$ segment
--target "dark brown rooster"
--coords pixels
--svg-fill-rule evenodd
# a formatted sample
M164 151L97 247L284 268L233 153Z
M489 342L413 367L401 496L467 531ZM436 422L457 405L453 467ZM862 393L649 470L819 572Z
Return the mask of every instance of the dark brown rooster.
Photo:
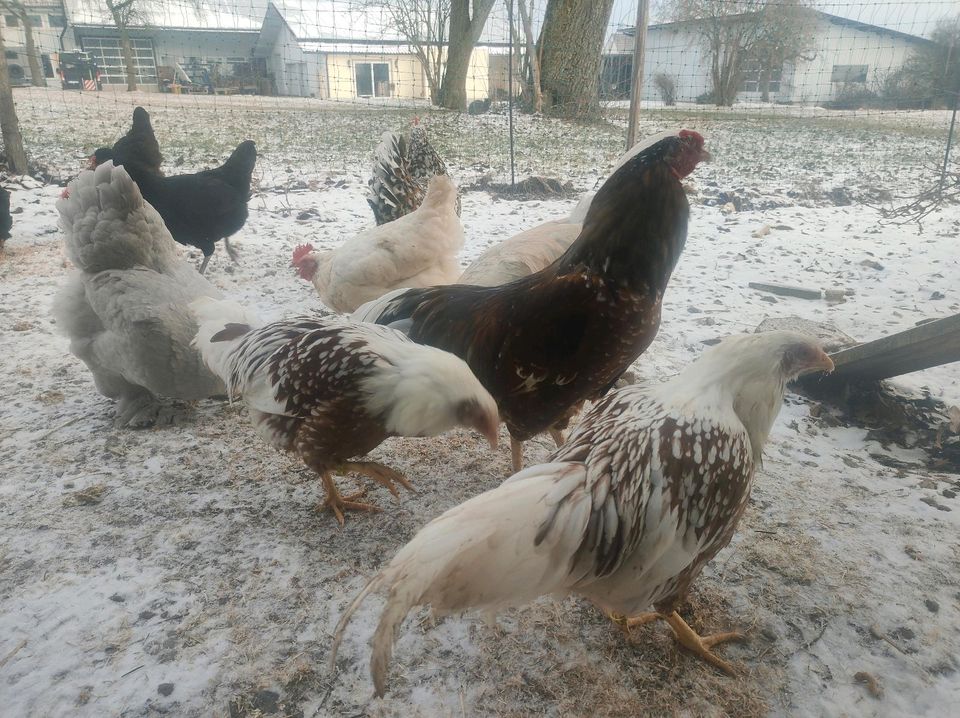
M361 308L353 317L393 326L407 333L414 341L442 348L463 358L495 399L511 435L514 469L522 464L521 442L546 430L561 426L581 402L603 393L652 342L659 328L663 294L686 241L689 206L680 180L708 157L701 134L683 129L648 146L619 168L598 192L585 219L581 235L556 262L540 272L499 287L456 285L397 291Z

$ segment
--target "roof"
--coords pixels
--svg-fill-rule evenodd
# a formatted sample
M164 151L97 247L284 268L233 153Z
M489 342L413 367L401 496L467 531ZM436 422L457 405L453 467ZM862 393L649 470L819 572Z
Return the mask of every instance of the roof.
M811 10L820 18L835 25L849 27L863 31L886 35L910 42L927 45L933 44L933 40L916 35L831 14L816 10ZM699 20L693 19L654 24L647 27L648 31L674 28L685 25L696 24ZM634 37L636 28L632 27L626 27L617 32L628 37ZM727 19L734 19L745 15L732 15Z
M158 27L169 30L236 31L259 31L262 23L262 12L255 16L241 11L236 5L225 0L203 0L195 5L189 0L178 0L174 2L152 2L144 5L139 17L131 22L130 27ZM75 26L102 27L111 28L116 27L104 0L65 0L64 4L70 24ZM248 9L254 12L252 4Z

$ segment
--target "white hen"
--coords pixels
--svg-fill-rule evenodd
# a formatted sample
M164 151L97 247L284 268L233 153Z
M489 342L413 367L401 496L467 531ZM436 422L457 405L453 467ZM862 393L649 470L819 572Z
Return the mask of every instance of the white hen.
M108 162L75 178L57 204L67 254L78 268L55 298L53 310L58 325L70 338L70 350L87 365L101 394L118 401L118 425L148 426L156 421L160 408L158 396L196 400L225 392L222 382L208 370L191 344L198 327L187 305L200 296L220 298L218 290L179 257L175 243L158 213L145 200L125 170Z
M292 263L301 277L312 282L325 305L339 312L350 312L394 289L449 284L455 281L460 273L457 256L464 243L463 229L456 212L457 188L447 175L438 175L432 178L422 204L414 211L386 224L367 229L335 249L321 252L314 251L312 245L302 245L295 250Z
M722 670L732 671L731 666L708 649L714 644L740 636L732 632L700 638L675 611L703 567L729 542L748 503L753 477L790 379L812 371L832 371L833 364L814 339L791 331L728 337L670 381L648 388L633 386L609 394L590 411L548 463L523 470L498 487L474 497L430 522L379 571L348 607L335 630L331 664L350 618L369 592L388 590L388 599L373 637L371 667L377 695L384 694L393 641L400 623L413 606L428 604L440 615L475 609L491 614L545 595L582 595L610 613L632 616L652 606L671 627L683 645ZM637 616L635 624L651 618Z
M458 279L456 283L484 286L498 286L540 271L554 262L578 237L582 228L582 223L594 195L590 193L582 198L569 217L537 225L488 248L474 260Z

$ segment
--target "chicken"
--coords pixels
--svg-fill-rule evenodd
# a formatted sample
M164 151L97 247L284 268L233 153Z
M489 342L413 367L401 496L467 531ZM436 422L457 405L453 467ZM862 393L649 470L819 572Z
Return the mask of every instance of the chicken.
M199 272L204 273L217 241L223 239L225 248L232 261L237 262L237 255L229 243L229 237L241 229L247 220L252 174L257 158L255 143L249 140L242 142L221 167L201 172L167 177L159 171L160 157L147 112L139 107L134 112L134 124L127 136L118 141L110 152L101 147L90 160L95 167L99 157L117 155L120 143L120 162L138 186L143 196L159 213L177 243L197 247L204 255Z
M584 217L593 195L587 195L578 204L569 217L563 220L547 222L528 229L498 244L492 245L477 257L458 279L456 283L483 286L499 286L540 271L548 266L567 250L580 234Z
M572 412L585 400L604 392L649 345L658 331L663 294L686 239L689 205L680 182L705 157L704 140L697 132L682 130L645 148L607 180L594 197L578 239L549 268L497 288L458 285L401 291L361 308L353 317L390 325L408 334L415 341L442 348L464 358L495 399L510 432L514 471L522 465L522 442L547 429L561 429Z
M363 493L342 498L331 478L334 472L353 471L365 474L397 495L396 484L412 488L402 475L378 463L352 460L371 451L389 436L433 436L459 425L477 429L496 447L499 421L494 401L462 360L445 352L413 343L400 333L384 327L317 315L292 318L252 329L242 308L230 303L201 298L193 307L201 325L195 342L208 366L225 381L230 396L241 396L261 437L278 449L294 452L322 478L327 494L326 503L342 526L346 509L373 510L374 506L356 501Z
M93 171L85 171L71 183L57 204L68 256L78 268L55 298L53 310L58 325L70 338L70 350L87 365L101 394L119 402L117 417L120 426L145 426L155 423L161 409L159 396L193 400L224 393L223 383L205 367L198 353L190 346L198 327L187 305L200 296L219 298L219 291L178 256L176 245L157 211L147 203L126 171L108 161Z
M0 250L4 247L5 241L11 237L11 231L13 223L12 216L10 210L10 195L9 191L0 186Z
M499 486L447 511L420 530L350 603L334 633L331 668L350 617L372 591L388 591L388 598L372 641L371 670L377 695L384 695L395 633L411 607L428 604L440 615L476 610L489 614L548 595L586 597L625 627L648 621L653 615L637 615L652 606L671 627L682 645L724 671L733 669L709 648L742 635L733 632L700 638L675 611L703 567L730 541L748 502L752 481L767 438L782 403L786 382L805 372L832 370L833 364L811 337L787 331L728 337L670 381L645 389L634 385L612 393L590 411L548 463L529 468Z
M89 159L89 170L111 159L115 166L121 166L130 162L136 162L143 170L162 175L161 166L163 158L153 130L149 115L143 107L136 107L133 112L131 129L122 137L117 140L111 148L103 147L97 149Z
M415 211L421 204L426 194L429 180L436 175L447 175L447 168L439 155L428 142L425 130L416 117L408 141L401 133L385 132L375 152L372 178L368 182L369 189L367 199L378 225L385 224ZM460 198L458 194L455 207L458 217L461 211Z
M413 212L387 224L367 229L335 249L318 252L309 244L295 248L292 263L300 277L313 283L325 305L339 312L352 312L361 305L397 288L439 285L455 281L460 272L457 255L464 243L463 230L455 210L456 188L449 176L439 175L430 180L428 191L422 205Z

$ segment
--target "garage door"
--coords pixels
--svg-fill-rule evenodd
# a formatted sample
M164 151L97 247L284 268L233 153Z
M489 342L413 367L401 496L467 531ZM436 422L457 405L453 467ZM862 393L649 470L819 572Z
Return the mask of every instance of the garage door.
M82 44L84 51L88 52L100 71L103 84L126 84L126 75L119 38L82 38ZM138 84L157 85L157 72L152 39L131 39Z

